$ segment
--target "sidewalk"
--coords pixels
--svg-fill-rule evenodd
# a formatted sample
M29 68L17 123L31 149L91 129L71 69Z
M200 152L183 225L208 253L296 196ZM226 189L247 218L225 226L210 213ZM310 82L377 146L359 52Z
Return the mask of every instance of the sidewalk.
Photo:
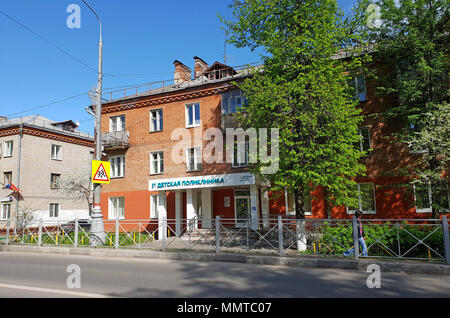
M401 260L370 259L366 258L358 260L335 257L307 256L283 257L222 252L218 254L211 252L202 252L154 251L150 250L101 248L79 247L62 247L46 246L42 247L17 245L0 245L0 252L21 252L46 253L72 255L81 255L103 257L140 258L161 259L165 259L185 261L197 261L206 262L210 261L231 262L265 265L287 266L311 268L328 268L345 269L363 271L367 270L368 265L373 264L379 265L382 272L397 272L421 274L450 275L450 265L420 262L421 261Z

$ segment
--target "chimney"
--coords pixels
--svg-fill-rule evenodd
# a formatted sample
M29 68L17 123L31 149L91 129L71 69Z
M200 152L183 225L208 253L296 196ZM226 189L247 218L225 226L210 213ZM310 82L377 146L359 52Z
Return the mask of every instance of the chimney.
M195 65L194 67L195 79L199 78L208 68L208 64L203 60L200 58L196 56L194 56Z
M174 81L175 85L178 85L182 83L191 79L191 69L176 59L173 63L174 63L175 68L174 77Z

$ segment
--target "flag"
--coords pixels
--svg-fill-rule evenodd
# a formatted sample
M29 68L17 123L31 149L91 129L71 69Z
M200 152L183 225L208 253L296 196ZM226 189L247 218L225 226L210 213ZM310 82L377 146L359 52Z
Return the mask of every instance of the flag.
M11 183L7 185L6 184L6 188L10 189L16 192L17 192L21 191L15 186Z

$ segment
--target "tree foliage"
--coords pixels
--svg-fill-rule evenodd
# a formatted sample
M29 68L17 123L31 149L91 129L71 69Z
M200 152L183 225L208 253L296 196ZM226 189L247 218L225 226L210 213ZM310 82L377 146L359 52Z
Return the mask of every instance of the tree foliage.
M327 198L334 204L357 205L354 177L364 173L365 167L357 161L363 154L353 145L359 141L358 127L362 120L361 111L349 85L349 79L357 72L362 72L369 56L361 53L365 48L363 33L365 17L362 2L357 5L352 16L345 18L336 1L330 0L248 0L232 2L233 20L222 19L230 36L229 41L237 47L248 47L253 50L261 49L264 67L240 85L248 99L248 106L243 110L247 116L240 116L245 128L279 128L279 168L276 173L263 175L261 171L262 163L258 161L250 170L262 179L269 181L273 190L289 190L294 192L297 219L305 217L303 207L306 193L318 186L326 188Z
M381 16L377 27L370 32L371 39L376 43L376 58L381 61L389 72L380 73L377 88L380 94L391 95L394 101L389 109L382 114L385 118L397 120L403 124L403 130L395 136L409 145L411 149L421 153L420 158L411 173L415 183L425 185L431 184L432 190L433 217L438 217L438 211L444 208L449 208L448 200L442 200L441 195L447 191L436 191L443 186L447 188L448 178L444 173L448 170L450 153L449 142L450 138L449 127L449 36L450 25L449 18L450 0L377 0L376 4L380 7Z

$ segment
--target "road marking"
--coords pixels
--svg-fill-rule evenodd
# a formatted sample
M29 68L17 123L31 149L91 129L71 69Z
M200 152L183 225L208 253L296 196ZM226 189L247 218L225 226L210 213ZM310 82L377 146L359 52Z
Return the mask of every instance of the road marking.
M23 290L39 292L44 292L49 293L66 295L82 297L97 298L110 298L111 296L99 294L73 291L64 290L58 289L54 289L38 287L29 286L17 285L6 284L0 283L0 288L9 288Z

